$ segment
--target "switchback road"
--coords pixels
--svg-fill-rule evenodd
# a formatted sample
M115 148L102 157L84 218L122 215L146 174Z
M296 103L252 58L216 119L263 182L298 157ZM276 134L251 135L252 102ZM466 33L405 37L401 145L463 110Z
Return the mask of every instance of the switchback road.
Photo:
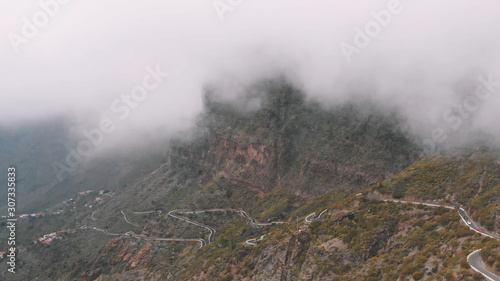
M488 236L488 237L500 240L500 236L493 233L489 233L478 227L476 223L474 223L463 208L458 208L458 210L459 214L466 225L472 230L484 236Z
M166 238L152 237L148 237L137 235L138 234L128 232L124 235L128 235L133 237L137 239L141 239L151 241L167 241L186 242L199 242L200 244L200 248L201 248L207 245L206 244L205 240L201 239L194 239L174 238Z
M472 268L477 272L481 274L486 278L489 280L494 281L500 281L500 277L499 277L488 271L484 268L484 264L480 256L480 250L477 250L473 252L467 257L467 259Z
M121 212L123 215L126 222L136 227L138 227L140 226L129 221L127 216L123 211L122 209Z
M455 207L443 205L432 204L419 202L415 202L403 201L391 199L384 199L383 201L387 202L388 201L400 203L406 203L411 204L424 205L434 207L444 207L450 209L457 209L458 212L463 222L472 230L484 236L500 240L500 236L496 235L497 234L487 232L480 228L476 224L462 207ZM476 250L467 257L467 261L468 261L473 270L481 274L489 280L500 281L500 277L486 270L479 254L480 250Z
M305 217L305 223L307 223L307 224L312 222L313 218L314 217L316 213L313 213L309 214L309 215Z
M190 213L188 212L184 212L170 211L167 215L177 219L182 220L188 223L207 229L209 231L208 242L209 244L213 242L213 236L215 233L216 232L215 229L209 226L202 224L198 222L193 221L187 218L176 215L173 213Z

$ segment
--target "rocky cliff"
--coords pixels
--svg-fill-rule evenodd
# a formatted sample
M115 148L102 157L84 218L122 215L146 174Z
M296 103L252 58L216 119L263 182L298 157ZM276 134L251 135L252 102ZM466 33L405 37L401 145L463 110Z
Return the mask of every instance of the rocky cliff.
M493 160L480 156L481 160L454 162L453 157L419 159L420 149L409 135L401 129L401 119L394 113L372 104L348 104L331 107L320 106L286 83L273 81L260 84L238 103L221 101L209 92L206 97L206 108L191 136L171 142L167 160L152 172L137 176L136 180L116 187L106 196L93 194L75 197L75 202L58 205L64 216L44 216L38 220L32 219L22 226L22 231L31 230L23 243L19 278L36 275L45 280L329 280L442 280L474 280L478 277L460 261L472 249L493 243L469 232L454 210L388 203L366 196L375 194L401 198L412 195L415 200L439 199L462 204L470 204L471 208L484 203L491 212L499 200L487 201L486 195L497 195L497 169ZM40 236L54 228L75 229L78 233L57 239L49 246L34 242ZM478 198L473 191L455 192L465 182L482 186ZM490 224L492 214L478 211L472 213L481 223ZM51 264L60 258L62 252L66 258L57 269ZM432 174L452 175L448 183L443 177L435 178ZM258 101L259 107L245 107L250 100ZM455 191L453 198L445 197L447 190ZM422 188L437 183L438 190ZM500 245L492 244L493 256Z

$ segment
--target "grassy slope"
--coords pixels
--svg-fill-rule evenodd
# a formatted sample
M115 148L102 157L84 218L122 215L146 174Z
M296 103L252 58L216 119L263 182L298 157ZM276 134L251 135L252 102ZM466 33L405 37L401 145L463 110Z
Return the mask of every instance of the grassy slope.
M234 223L239 226L223 228L219 233L219 239L229 240L229 244L221 244L219 240L195 258L204 266L190 266L183 276L185 281L196 276L206 278L224 278L238 280L250 279L261 274L262 268L254 268L263 258L263 253L271 252L277 247L291 247L290 237L299 240L301 255L292 263L295 270L290 274L299 280L305 279L302 267L313 268L315 280L401 280L411 277L416 280L482 280L470 268L465 260L468 253L476 249L486 249L483 258L493 267L498 266L494 261L499 261L500 245L498 241L475 234L464 225L455 210L381 202L363 197L350 196L342 201L342 197L330 194L319 197L283 217L291 220L298 214L304 215L311 211L318 213L325 208L352 211L353 219L340 221L337 214L326 215L324 221L314 221L309 228L299 234L293 221L290 225L261 230L268 235L256 248L249 248L242 243L248 237L238 231L245 228L244 222ZM454 204L461 203L471 210L474 218L487 227L492 228L490 221L498 221L491 211L498 211L498 164L492 159L468 155L459 157L441 156L422 160L390 179L365 191L365 194L376 190L391 196L396 189L396 197L409 197L425 200L444 199ZM338 249L325 246L333 239L338 239L347 245L347 249ZM286 262L273 265L286 268ZM276 197L276 205L280 205L281 199ZM481 182L482 190L476 188Z
M123 241L125 247L141 249L151 244L155 252L148 255L136 269L114 258L123 248L112 251L101 251L99 264L103 264L103 280L117 280L150 274L150 280L171 274L178 280L278 280L283 276L293 280L386 280L432 280L482 280L473 272L465 261L467 254L476 249L485 249L483 258L494 267L499 259L500 245L498 241L480 236L471 231L463 224L455 210L383 202L335 190L309 201L288 192L273 191L260 196L257 192L223 177L218 177L183 201L178 201L175 207L189 209L228 208L243 208L261 221L283 220L290 223L286 225L263 227L252 227L247 220L237 215L228 214L221 216L207 214L191 217L196 220L217 227L215 242L202 249L181 243L169 244ZM443 199L455 204L461 203L473 213L473 217L482 224L493 218L483 218L482 209L495 210L498 203L497 165L495 160L474 155L459 156L438 156L420 161L390 179L365 190L363 194L377 192L390 196L397 190L396 197L426 200ZM176 227L171 235L161 228L161 219L153 220L144 228L157 236L184 235L205 237L206 233L195 228ZM325 209L332 210L320 221L315 221L307 227L303 221L305 216L312 212L318 213ZM262 236L266 235L256 248L244 244L245 240ZM481 182L482 191L473 188Z
M441 200L453 204L461 204L471 213L473 218L489 231L500 231L500 199L500 162L484 153L465 153L465 155L448 156L444 155L431 157L418 162L404 170L399 174L375 186L371 190L397 198L410 196L422 200Z

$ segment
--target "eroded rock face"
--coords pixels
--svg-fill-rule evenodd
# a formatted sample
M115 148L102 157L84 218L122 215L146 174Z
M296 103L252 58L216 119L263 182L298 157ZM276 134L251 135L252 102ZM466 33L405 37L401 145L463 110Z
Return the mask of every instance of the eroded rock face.
M249 112L240 112L232 105L213 100L207 103L206 110L199 124L199 132L188 144L184 142L174 143L171 149L170 161L174 166L184 162L200 166L206 182L219 175L244 180L269 189L287 187L300 193L307 190L308 195L316 196L337 188L360 190L378 182L410 165L418 156L420 150L400 128L398 116L381 113L371 105L356 106L352 105L326 109L312 102L306 102L301 93L285 84L272 83L265 88L260 108Z
M262 203L263 208L253 210L265 220L277 216L281 219L311 199L329 192L361 190L399 171L413 161L419 149L398 128L397 118L352 106L326 109L314 103L305 101L302 94L289 86L277 83L266 88L260 108L248 111L240 111L232 105L212 101L206 105L206 112L191 138L172 142L166 163L155 172L122 186L117 193L116 201L102 206L100 224L119 229L121 234L131 230L118 223L115 215L121 210L155 210L154 214L136 218L145 220L143 232L150 236L167 237L189 235L193 237L202 237L207 234L201 230L162 218L168 211L180 207L207 208L242 207L242 201ZM183 275L182 269L190 264L197 253L197 246L183 244L142 242L121 237L98 247L89 254L82 254L77 265L70 270L70 277L83 280L169 280L167 267L173 269L171 281ZM251 262L256 269L248 280L329 280L330 275L319 277L320 264L328 264L329 255L317 255L309 245L312 234L307 230L265 247ZM341 244L334 258L346 260L346 268L363 260L367 256L349 254ZM220 270L209 266L216 263L217 257L210 257L206 266L194 269L197 280L207 280L209 272ZM353 219L354 212L345 210L334 213L334 227ZM235 275L243 261L238 260L223 269ZM205 196L201 193L222 179L226 182L223 189L212 188ZM217 252L220 248L215 247L201 250ZM253 226L243 225L250 232L254 231ZM238 193L230 188L239 187ZM257 198L240 198L251 195ZM282 198L273 198L278 193Z

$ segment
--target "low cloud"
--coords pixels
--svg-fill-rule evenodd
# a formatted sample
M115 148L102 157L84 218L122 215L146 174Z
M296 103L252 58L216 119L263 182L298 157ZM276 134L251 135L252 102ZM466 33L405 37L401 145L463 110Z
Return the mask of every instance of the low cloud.
M369 100L398 110L412 122L413 130L432 140L436 128L457 127L456 131L481 130L499 138L497 121L500 117L500 86L458 125L450 120L458 105L465 103L481 83L480 77L491 80L494 85L500 81L499 53L500 47L500 19L497 14L500 5L498 1L479 0L474 2L462 0L430 1L393 0L364 3L349 1L304 0L272 1L257 0L235 1L162 1L158 0L134 1L129 0L77 1L22 1L6 0L0 13L0 34L5 37L0 43L0 94L0 127L22 126L38 120L67 115L73 120L75 136L81 136L83 131L98 128L103 118L114 118L118 129L108 138L116 143L125 140L133 142L128 136L155 133L166 136L188 129L202 110L203 90L209 85L217 85L221 96L233 101L253 82L271 77L284 76L307 94L309 98L320 100L326 106L359 100ZM158 67L171 75L121 121L111 109L113 102L142 84L147 67ZM358 50L347 59L342 47L347 44ZM391 13L390 20L377 19L386 10ZM369 39L369 44L355 45L361 36ZM33 24L37 32L25 34ZM398 5L397 10L390 11L391 5Z

